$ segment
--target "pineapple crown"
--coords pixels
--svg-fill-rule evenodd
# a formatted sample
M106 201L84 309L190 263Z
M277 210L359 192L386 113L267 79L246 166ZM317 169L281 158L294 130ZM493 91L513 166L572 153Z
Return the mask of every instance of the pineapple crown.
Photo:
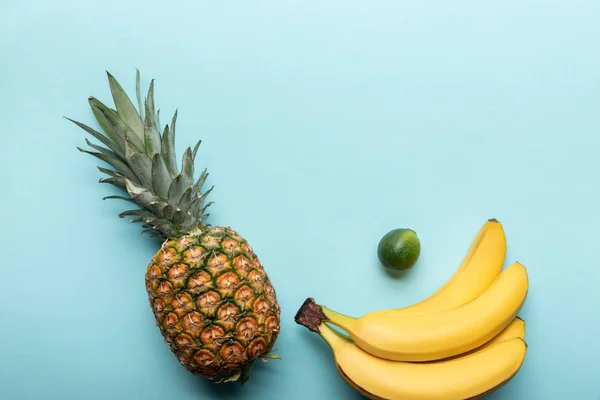
M136 72L136 90L139 113L115 77L107 72L109 84L116 110L110 108L94 97L88 99L93 113L104 133L99 132L80 122L67 118L99 141L103 146L91 143L87 138L85 143L96 151L85 150L78 147L78 150L91 155L110 165L113 169L98 167L100 171L108 176L100 179L100 183L108 183L127 193L127 196L108 196L103 199L122 199L136 204L140 208L124 211L118 215L122 218L128 216L133 218L129 221L142 223L143 232L164 239L177 237L202 230L208 226L205 222L208 216L205 212L212 202L205 204L206 197L212 191L213 187L202 193L202 187L208 175L206 168L194 183L194 162L201 140L192 148L188 147L182 156L181 171L178 170L174 141L177 115L176 110L170 125L166 124L161 134L159 126L159 111L155 110L154 97L154 79L150 83L147 96L144 100L143 107L140 89L140 72Z

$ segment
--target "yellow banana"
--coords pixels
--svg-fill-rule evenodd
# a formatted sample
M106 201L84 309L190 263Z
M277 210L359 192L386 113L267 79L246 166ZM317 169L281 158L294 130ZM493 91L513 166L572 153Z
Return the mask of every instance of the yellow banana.
M482 347L488 347L496 344L503 341L516 338L525 339L525 331L526 325L524 320L518 317L516 317L502 332L489 341L485 343Z
M505 341L512 339L525 339L525 321L518 317L516 317L511 324L498 335L480 347L472 351L473 352L479 351ZM387 400L367 392L350 379L343 371L339 364L336 361L336 367L341 377L353 388L367 398L374 400ZM333 331L349 344L354 345L347 335L341 332ZM466 354L457 356L459 358L470 353L464 353ZM490 389L486 393L490 392L494 389ZM357 346L358 351L363 351L358 348ZM495 388L498 388L500 385Z
M445 311L465 304L475 299L486 290L499 274L505 259L507 245L504 231L500 222L495 219L490 219L483 224L478 232L460 266L448 281L432 295L419 303L400 309L407 313L424 313Z
M469 351L450 358L455 358L463 356L471 353L476 352L485 348L490 347L504 341L517 338L525 340L525 321L518 317L516 317L502 332L481 346ZM348 335L348 340L351 340Z
M355 345L341 337L325 324L321 323L316 330L331 347L339 373L347 383L368 398L380 400L461 400L475 398L492 391L509 381L519 370L524 360L527 347L523 339L515 338L497 342L470 354L447 360L422 363L413 363L381 359L363 351Z
M309 298L300 309L297 316L307 308L312 308L313 314L322 316L323 319L345 330L356 344L365 351L381 358L400 361L411 361L415 362L436 360L454 356L467 352L485 344L503 331L516 317L526 298L528 290L528 279L525 267L519 263L514 263L503 271L486 291L474 300L464 305L451 310L433 314L408 314L394 310L375 311L358 318L349 317L314 303L313 299Z
M475 351L498 343L505 340L510 339L518 338L525 339L525 332L526 324L524 320L517 316L502 332L486 343L482 346L472 351ZM338 332L336 333L348 341L352 341L350 336L343 332Z

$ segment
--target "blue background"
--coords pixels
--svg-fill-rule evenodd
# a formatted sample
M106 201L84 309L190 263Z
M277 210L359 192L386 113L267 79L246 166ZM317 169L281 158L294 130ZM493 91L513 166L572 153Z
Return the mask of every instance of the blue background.
M518 376L489 399L599 399L600 346L598 238L600 191L600 1L315 1L191 2L114 1L3 1L0 5L1 234L0 325L0 399L360 399L338 376L329 349L318 337L292 321L304 298L311 296L339 311L357 315L373 310L413 304L432 293L451 276L483 222L492 216L502 221L508 240L507 264L517 260L529 267L530 294L521 314L527 321L528 356ZM156 94L164 125L178 107L177 155L201 138L197 170L208 167L213 190L210 223L232 226L250 241L269 273L282 306L282 329L276 347L283 360L257 365L247 386L214 386L186 372L162 341L146 299L143 277L146 265L156 250L155 243L140 234L140 227L117 217L127 203L101 200L112 188L98 183L97 160L76 151L86 136L63 115L95 125L86 100L91 94L112 105L104 70L112 72L132 96L135 88L135 67L141 70L143 88L156 77ZM390 277L376 261L376 246L381 236L397 226L415 228L422 242L422 254L416 266L401 278Z

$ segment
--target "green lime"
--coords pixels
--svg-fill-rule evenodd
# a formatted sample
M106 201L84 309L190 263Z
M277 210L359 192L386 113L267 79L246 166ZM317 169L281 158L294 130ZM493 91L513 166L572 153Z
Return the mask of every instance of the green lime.
M415 231L405 228L399 228L391 231L384 235L380 241L378 247L377 252L379 260L385 267L396 270L404 270L410 268L417 260L420 254L420 241Z

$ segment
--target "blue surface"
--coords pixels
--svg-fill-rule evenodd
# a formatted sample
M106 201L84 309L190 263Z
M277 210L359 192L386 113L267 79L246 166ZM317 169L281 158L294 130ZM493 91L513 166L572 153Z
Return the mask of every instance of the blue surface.
M521 316L527 320L528 355L520 374L489 399L600 399L597 366L600 355L598 236L600 193L600 2L588 1L433 1L311 1L197 2L105 1L94 3L62 0L19 2L4 0L0 5L0 105L2 149L0 164L2 239L0 294L0 399L35 399L360 399L338 376L325 343L292 320L297 309L308 295L342 312L358 315L372 310L413 304L433 292L455 271L478 228L489 217L502 221L508 238L507 263L517 260L527 265L532 286ZM213 386L187 373L162 341L147 302L143 279L146 264L157 248L134 226L116 216L127 204L102 200L112 189L98 183L97 161L74 148L84 144L84 132L61 117L68 116L92 124L93 118L86 101L89 94L111 103L104 70L110 70L132 95L136 68L140 68L144 87L155 77L157 102L165 123L178 107L177 154L201 137L198 169L208 166L213 190L210 223L231 225L249 240L269 272L282 306L282 331L276 347L283 360L256 366L252 380L242 388ZM398 226L416 229L423 243L418 264L400 280L387 276L376 260L376 243L385 232Z

